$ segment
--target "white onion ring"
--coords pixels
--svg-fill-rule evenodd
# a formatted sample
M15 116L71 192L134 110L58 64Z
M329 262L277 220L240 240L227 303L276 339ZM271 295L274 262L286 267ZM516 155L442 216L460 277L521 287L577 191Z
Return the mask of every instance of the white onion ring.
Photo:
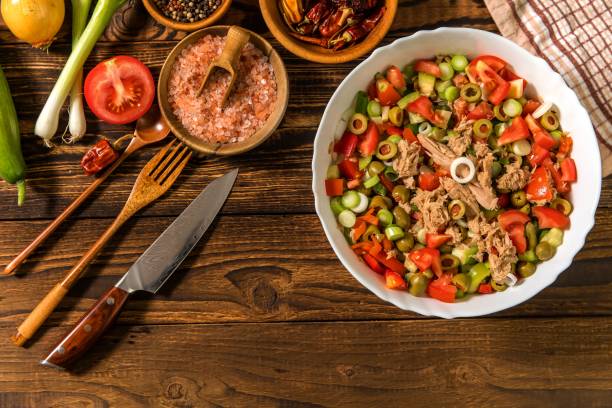
M532 116L536 119L540 118L542 116L551 109L553 105L552 104L551 102L544 102L533 112Z
M457 182L463 184L469 183L474 177L476 173L475 167L472 161L465 157L459 157L452 161L450 168L450 172L453 179ZM464 177L459 176L457 173L458 167L461 165L466 165L469 169L468 174Z
M504 283L509 287L514 286L517 282L518 279L517 278L514 274L510 273L504 279Z

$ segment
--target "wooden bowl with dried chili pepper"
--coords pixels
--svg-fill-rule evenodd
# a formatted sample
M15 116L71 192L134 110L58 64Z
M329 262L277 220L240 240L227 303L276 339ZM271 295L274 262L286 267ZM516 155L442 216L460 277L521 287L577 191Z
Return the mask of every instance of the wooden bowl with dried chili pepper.
M277 40L287 49L294 54L310 61L329 64L342 63L356 59L371 51L385 37L392 24L397 10L398 0L259 0L261 11L268 28Z

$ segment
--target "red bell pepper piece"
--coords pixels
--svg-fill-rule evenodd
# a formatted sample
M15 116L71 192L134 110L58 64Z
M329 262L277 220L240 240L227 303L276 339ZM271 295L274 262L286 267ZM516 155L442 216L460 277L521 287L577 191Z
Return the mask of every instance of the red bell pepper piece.
M424 96L420 96L420 97L408 104L406 108L409 112L416 113L420 115L429 121L434 123L440 120L437 118L434 111L432 101L428 97Z
M549 228L553 228L568 229L570 225L570 220L568 216L557 210L552 208L542 206L532 207L532 212L534 216L538 219L538 223L539 227L544 229Z
M387 268L399 274L405 273L406 269L403 264L396 259L392 257L387 259L387 254L382 251L374 257Z
M532 173L530 180L526 188L526 194L529 201L549 201L553 199L553 194L550 176L545 166L540 166Z
M347 178L352 180L357 179L362 175L357 163L348 159L345 159L339 163L338 166L341 174Z
M355 225L351 231L351 236L354 242L359 240L366 230L366 223L362 220L357 220L356 224Z
M426 246L429 248L438 248L450 240L451 240L452 236L448 234L444 234L426 233Z
M379 178L381 183L385 188L388 192L390 195L395 185L394 184L394 183L389 180L385 175L381 174L379 174Z
M536 121L531 114L527 114L525 118L526 123L533 136L535 143L548 150L552 149L555 145L555 140L547 131L540 127Z
M418 142L418 140L410 128L404 128L403 131L403 139L409 142L410 143Z
M439 67L435 62L428 60L417 60L414 65L413 69L417 72L421 72L426 73L432 75L437 78L440 78L442 75L441 69Z
M392 65L387 70L386 74L386 78L396 89L401 90L406 89L406 82L403 74L401 70L396 66Z
M361 141L359 143L358 149L361 155L365 157L372 155L375 151L378 145L379 141L379 131L376 125L373 121L370 121L367 128L365 132L361 137Z
M486 119L492 119L494 116L494 114L487 102L484 101L479 104L467 115L467 119L473 120Z
M526 224L530 220L530 216L521 211L516 209L512 209L503 212L497 217L501 227L506 231L509 231L509 228L513 225L517 224L522 225Z
M405 280L403 279L401 275L389 269L385 270L385 276L386 286L390 289L407 289L407 285Z
M385 106L394 105L401 97L401 96L389 81L385 79L381 78L376 80L377 97L381 104Z
M517 140L526 139L529 137L529 129L526 122L522 117L518 116L512 120L512 122L510 126L506 128L498 140L498 145L503 145L517 141Z
M375 257L365 252L362 256L367 265L375 272L382 275L385 271L385 269L375 258Z
M489 294L493 292L493 289L491 284L489 283L481 283L478 288L478 293L483 294Z
M441 278L433 280L429 283L427 290L428 295L433 298L447 303L454 303L456 295L457 289L455 286L449 283L449 279L445 279L442 276Z
M432 191L438 188L440 184L438 175L434 173L426 172L422 172L424 173L419 174L418 180L418 184L419 188L428 191Z
M350 132L346 131L341 138L341 139L336 142L334 146L334 152L339 153L337 154L342 154L346 157L350 157L354 152L356 148L359 141L358 136Z
M573 140L571 137L567 136L563 136L561 139L559 146L558 151L556 156L559 161L569 156L571 152L573 144Z
M342 179L327 179L326 181L325 179L325 184L326 194L329 196L340 196L343 194L344 188L344 180Z
M539 145L534 143L532 146L532 151L528 156L528 160L531 166L531 167L535 167L539 165L543 162L545 158L549 157L550 152Z
M525 234L525 225L520 223L516 223L509 226L508 233L511 240L516 249L517 253L522 254L527 250L527 240Z
M575 163L572 158L565 158L561 163L561 180L567 182L573 182L577 181L577 172Z

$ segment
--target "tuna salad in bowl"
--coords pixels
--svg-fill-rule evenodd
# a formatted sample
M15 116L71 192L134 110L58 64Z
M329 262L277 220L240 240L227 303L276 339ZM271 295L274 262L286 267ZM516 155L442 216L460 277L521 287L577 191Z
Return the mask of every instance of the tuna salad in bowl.
M379 49L347 76L330 100L316 135L313 162L313 187L317 211L331 245L343 264L358 280L378 296L406 310L443 317L472 316L492 313L519 304L552 283L571 263L593 225L600 189L601 173L597 143L588 115L561 77L543 61L500 36L478 30L444 28L429 32L420 32Z

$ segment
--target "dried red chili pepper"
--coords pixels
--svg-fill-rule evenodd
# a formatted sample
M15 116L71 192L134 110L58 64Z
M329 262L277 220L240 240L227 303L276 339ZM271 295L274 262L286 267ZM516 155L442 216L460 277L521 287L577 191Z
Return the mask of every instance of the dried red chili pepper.
M331 41L330 44L335 51L343 47L347 44L355 42L363 38L373 30L386 11L386 7L382 6L359 23L346 29L339 37Z
M119 153L113 149L110 143L106 139L102 139L95 144L83 157L81 161L81 166L87 175L93 175L104 169L119 157Z
M353 8L340 8L335 11L323 22L319 28L320 34L325 38L330 38L338 32L343 28L348 18L352 17L354 14Z

